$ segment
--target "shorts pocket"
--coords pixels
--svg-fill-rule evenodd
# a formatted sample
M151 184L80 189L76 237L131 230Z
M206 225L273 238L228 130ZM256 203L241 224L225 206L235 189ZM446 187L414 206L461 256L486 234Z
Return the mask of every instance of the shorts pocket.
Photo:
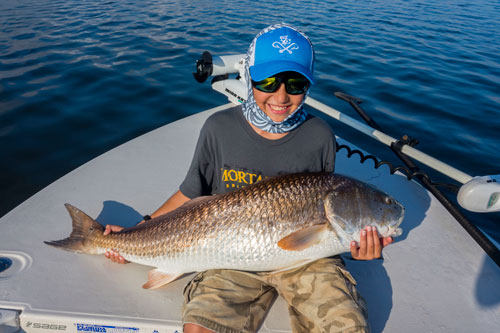
M192 281L188 282L184 288L183 292L184 300L185 304L186 304L192 299L193 293L196 289L199 283L203 280L205 272L199 272L195 274L195 276L190 280Z
M337 266L341 273L347 281L349 281L352 285L356 286L357 284L356 280L354 278L351 274L350 272L345 269L338 266Z
M339 267L338 268L340 272L344 278L346 289L349 293L353 301L355 302L362 312L365 318L368 318L367 307L366 301L365 300L358 291L356 287L357 283L353 276L352 276L350 272L343 268Z

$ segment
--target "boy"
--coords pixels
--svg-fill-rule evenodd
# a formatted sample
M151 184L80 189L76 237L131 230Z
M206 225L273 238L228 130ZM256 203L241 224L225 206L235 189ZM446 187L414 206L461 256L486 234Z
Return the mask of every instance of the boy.
M191 166L179 190L151 215L155 217L177 208L189 200L198 196L224 193L267 177L290 173L305 172L334 171L335 151L335 138L329 126L318 118L310 116L303 107L309 88L313 83L314 52L310 40L295 28L285 24L278 24L266 28L257 35L250 46L245 61L245 79L248 91L248 99L241 105L215 114L208 118L201 131ZM364 300L356 291L354 278L344 269L342 260L337 256L330 258L324 258L303 266L274 274L267 272L248 272L216 269L196 274L184 290L185 302L182 312L185 332L254 332L260 327L270 306L277 295L281 295L288 304L293 332L364 332L368 330ZM369 260L380 257L382 248L392 242L391 238L379 240L377 231L373 228L367 228L362 235L359 247L355 243L351 245L351 253L354 259ZM125 262L115 251L105 255L116 262ZM107 226L105 234L120 230L120 226Z

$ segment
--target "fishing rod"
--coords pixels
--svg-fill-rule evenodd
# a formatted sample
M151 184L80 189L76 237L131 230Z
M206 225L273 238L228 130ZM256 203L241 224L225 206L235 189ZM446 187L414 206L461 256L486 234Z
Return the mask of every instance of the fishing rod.
M401 140L391 140L390 148L405 165L415 174L417 179L422 183L424 187L432 193L450 213L482 248L495 263L500 267L500 251L484 234L461 213L458 209L435 185L425 173L421 172L419 167L403 152L404 147L411 147L415 142L411 143L409 139L406 138ZM490 190L496 188L497 192L493 192L490 197L489 202L486 206L490 208L496 205L490 201L498 200L499 191L498 188L498 176L488 176L486 177L477 177L484 179L493 179L488 183L486 180L486 186L483 185L483 181L476 178L471 178L466 184L461 187L458 198L460 199L460 191L464 191L463 187L469 196L483 189ZM377 131L382 132L381 128L359 105L363 101L360 99L341 92L335 92L335 96L349 103L370 127ZM454 175L461 173L457 170L453 168ZM468 203L466 196L465 204L467 207ZM489 187L488 184L494 184ZM461 200L464 201L463 195Z

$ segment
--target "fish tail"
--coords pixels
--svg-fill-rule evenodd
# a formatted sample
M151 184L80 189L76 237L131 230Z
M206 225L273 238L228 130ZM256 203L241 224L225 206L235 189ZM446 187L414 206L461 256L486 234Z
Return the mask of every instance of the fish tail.
M71 205L66 203L65 206L71 216L73 229L69 237L61 240L53 241L44 241L45 244L58 248L69 251L81 253L96 254L96 247L91 245L92 243L91 239L95 238L98 235L102 235L104 229L101 225L79 209Z

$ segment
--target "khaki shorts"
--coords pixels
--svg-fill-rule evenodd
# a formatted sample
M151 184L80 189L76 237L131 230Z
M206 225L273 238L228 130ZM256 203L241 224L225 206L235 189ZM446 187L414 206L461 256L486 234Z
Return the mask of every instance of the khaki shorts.
M185 288L184 293L185 302L182 313L184 323L194 323L217 332L256 332L263 322L275 298L279 294L287 303L293 332L368 332L366 305L364 300L355 288L356 283L349 272L345 270L341 258L335 257L321 259L295 269L273 274L266 272L251 272L228 270L211 270L197 274Z

